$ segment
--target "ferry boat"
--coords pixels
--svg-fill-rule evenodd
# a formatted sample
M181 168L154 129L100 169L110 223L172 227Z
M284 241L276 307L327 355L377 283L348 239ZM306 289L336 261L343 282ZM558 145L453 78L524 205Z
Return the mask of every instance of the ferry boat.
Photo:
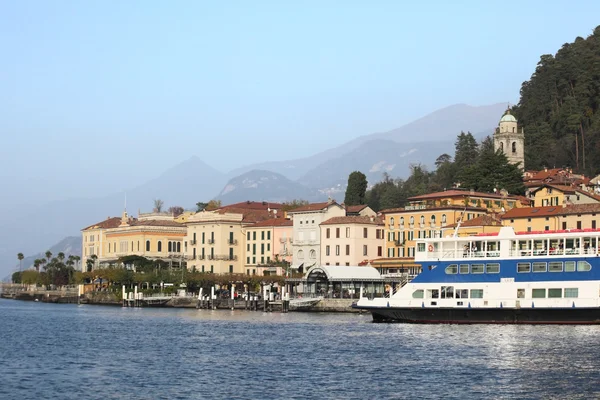
M443 238L418 240L416 246L415 261L422 265L422 272L391 296L382 298L361 297L353 307L370 311L375 322L437 323L544 324L600 324L600 230L594 229L529 232L515 232L512 227L502 227L498 233L466 237L454 236Z

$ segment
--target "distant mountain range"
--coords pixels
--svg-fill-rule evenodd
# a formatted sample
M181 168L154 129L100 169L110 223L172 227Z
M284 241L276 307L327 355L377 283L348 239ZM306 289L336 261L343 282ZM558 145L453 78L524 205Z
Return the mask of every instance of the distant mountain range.
M26 256L46 248L68 236L77 235L83 227L111 216L119 216L126 204L130 215L134 215L138 209L150 211L156 198L162 199L166 206L181 206L187 209L194 208L196 202L219 198L224 203L249 200L276 201L280 202L300 198L313 201L326 199L329 194L342 201L348 174L356 169L366 173L370 184L377 183L385 171L394 177L407 177L409 164L419 162L431 167L436 157L445 152L453 154L453 143L460 130L491 134L506 108L506 102L489 106L475 107L463 104L447 107L394 130L362 136L335 148L322 151L310 157L285 161L259 163L236 169L225 174L209 166L196 156L166 170L163 174L143 184L132 183L126 192L99 195L95 198L79 198L34 205L27 208L23 207L17 212L5 212L0 223L0 277L13 269L17 252L23 252ZM126 174L117 179L127 180ZM35 203L36 199L29 199L28 203ZM110 179L99 175L98 179Z

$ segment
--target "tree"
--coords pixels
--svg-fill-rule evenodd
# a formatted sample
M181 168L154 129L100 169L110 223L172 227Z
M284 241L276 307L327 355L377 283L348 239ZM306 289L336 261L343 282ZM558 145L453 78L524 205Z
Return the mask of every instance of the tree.
M22 283L22 273L21 271L17 271L13 273L11 277L12 283Z
M19 253L18 252L17 257L19 261L19 271L22 271L22 261L24 258L24 257L23 253Z
M213 211L221 207L221 201L219 200L210 200L207 205L205 209L207 211Z
M168 210L168 211L173 217L177 217L182 214L183 214L184 210L184 208L180 206L171 206Z
M354 171L349 175L347 188L346 189L345 198L344 202L346 206L359 205L366 204L366 190L368 185L366 177L362 172L358 171Z
M200 212L202 211L207 207L208 203L202 202L197 202L196 204L197 210L195 211Z
M310 203L306 200L298 199L292 199L294 200L282 203L282 211L290 211L309 204Z
M60 262L64 261L65 257L65 253L64 252L60 252L57 254L57 258Z
M35 259L34 262L34 267L39 274L40 267L42 263L42 260L40 259Z
M52 256L52 252L49 250L48 249L45 253L46 259L47 261L45 262L50 262Z
M466 133L462 132L458 136L455 145L455 149L454 166L457 179L462 183L463 179L467 178L470 169L476 162L478 154L478 143L470 132Z
M153 200L154 206L154 212L160 213L161 212L164 205L164 201L160 199L155 199Z

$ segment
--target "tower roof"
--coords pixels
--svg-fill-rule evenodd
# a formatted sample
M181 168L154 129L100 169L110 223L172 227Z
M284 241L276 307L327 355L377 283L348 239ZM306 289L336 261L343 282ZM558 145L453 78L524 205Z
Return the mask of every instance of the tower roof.
M510 113L510 110L507 110L503 117L501 118L500 122L517 122L516 118Z

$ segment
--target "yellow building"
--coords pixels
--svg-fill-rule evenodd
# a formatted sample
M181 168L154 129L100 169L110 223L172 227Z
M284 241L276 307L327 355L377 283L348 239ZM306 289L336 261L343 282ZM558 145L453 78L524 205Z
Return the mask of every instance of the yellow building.
M536 232L579 229L598 229L600 226L600 203L592 204L577 204L566 206L535 207L510 210L501 217L503 225L512 227L517 232Z
M529 196L531 200L531 206L545 207L546 206L558 206L576 204L587 204L600 203L600 196L594 194L575 187L563 185L555 185L545 184L530 191Z
M488 213L493 212L497 213L506 211L516 207L523 207L525 202L530 203L527 199L521 196L511 196L506 193L484 193L471 190L465 190L453 189L445 191L416 196L407 199L408 203L407 209L411 209L416 210L447 206L455 206L484 208Z
M139 214L138 218L130 218L125 211L121 218L111 218L86 228L82 230L83 250L82 263L83 269L87 268L87 260L92 254L97 256L94 267L116 264L121 257L136 255L153 260L160 260L179 267L183 265L183 243L187 228L184 224L175 221L172 215L164 213L157 213Z
M245 202L225 206L213 211L202 211L189 216L186 223L188 228L187 232L185 254L188 261L188 269L195 270L200 272L225 273L246 273L244 255L244 250L246 239L246 228L256 222L272 218L276 215L276 211L281 205L276 203L256 202Z

